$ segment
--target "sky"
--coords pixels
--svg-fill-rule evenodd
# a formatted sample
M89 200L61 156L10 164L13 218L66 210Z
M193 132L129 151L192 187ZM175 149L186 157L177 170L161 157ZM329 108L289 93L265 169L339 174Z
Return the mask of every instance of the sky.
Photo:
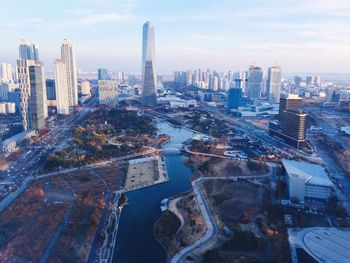
M60 57L60 46L63 38L69 38L75 43L77 52L77 63L79 68L86 71L96 71L98 67L105 67L113 71L141 72L141 56L142 24L149 19L155 26L156 55L159 73L167 73L177 70L200 68L208 68L220 71L233 70L245 70L252 64L265 68L276 64L280 65L285 73L300 72L336 73L343 74L350 73L350 7L349 0L133 0L61 0L57 1L41 0L12 0L1 3L0 48L0 61L14 64L18 56L18 46L21 39L25 38L39 46L40 59L44 61L48 70L52 69L53 60Z

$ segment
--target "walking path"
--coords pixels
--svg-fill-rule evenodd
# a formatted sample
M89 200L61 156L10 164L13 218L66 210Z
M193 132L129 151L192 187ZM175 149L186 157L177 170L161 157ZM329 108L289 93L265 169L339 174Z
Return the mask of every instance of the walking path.
M213 241L215 241L216 236L218 232L218 227L215 219L212 213L205 197L202 190L201 185L202 181L215 180L231 180L236 181L240 179L258 179L265 178L270 176L270 171L268 174L257 176L230 177L209 177L199 178L192 182L193 189L198 205L205 220L206 224L206 231L202 238L198 240L194 243L192 245L188 246L180 251L171 259L170 263L180 263L182 262L195 251L204 247L211 245Z
M214 240L218 232L218 228L216 224L215 220L211 212L208 204L206 198L205 198L201 189L200 182L204 179L200 178L192 182L192 186L196 197L197 202L199 206L206 223L207 229L205 233L202 238L196 241L196 242L180 251L171 259L170 263L182 262L191 254L197 249L209 244Z
M69 216L70 217L72 210L74 206L74 200L72 200L69 202L69 206L65 214L63 219L56 229L43 256L41 258L39 262L39 263L43 263L47 262L54 249L57 242L60 236L68 221Z
M116 191L118 192L114 192L115 196L114 201L113 199L112 211L110 215L109 216L108 221L104 228L104 239L103 244L99 250L99 261L97 262L104 263L111 263L113 259L113 255L114 253L117 235L119 224L120 211L119 210L118 204L121 193L121 191Z

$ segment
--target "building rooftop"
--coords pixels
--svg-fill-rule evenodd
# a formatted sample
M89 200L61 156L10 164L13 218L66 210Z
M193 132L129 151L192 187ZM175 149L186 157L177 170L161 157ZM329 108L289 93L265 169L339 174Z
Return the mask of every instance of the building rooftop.
M350 126L345 126L347 127L341 127L340 131L348 135L350 135Z
M32 133L33 135L33 130L27 130L29 131L24 131L13 136L3 141L2 144L4 147L14 142L16 142L20 140L21 140L27 136L31 135Z
M305 179L306 183L316 185L330 186L329 187L333 186L333 184L330 180L326 172L322 166L320 165L303 162L299 162L290 160L283 159L282 162L289 176L294 176L296 177Z
M296 229L288 229L289 241L293 246L298 245L302 247L307 253L315 259L320 262L333 263L345 263L350 262L350 228L344 228L340 229L336 228L312 227L314 228Z

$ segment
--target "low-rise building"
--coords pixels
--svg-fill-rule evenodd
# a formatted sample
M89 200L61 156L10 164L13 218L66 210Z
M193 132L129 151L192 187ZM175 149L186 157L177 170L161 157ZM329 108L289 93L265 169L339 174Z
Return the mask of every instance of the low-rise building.
M313 199L326 200L330 197L333 186L333 184L329 178L327 173L321 165L314 164L283 159L282 162L288 177L288 189L289 195L291 199L296 199L303 202L306 198Z
M37 131L35 130L27 130L29 131L24 131L9 138L2 142L2 148L3 152L8 153L14 152L19 144L23 141L31 138L32 137L37 135Z

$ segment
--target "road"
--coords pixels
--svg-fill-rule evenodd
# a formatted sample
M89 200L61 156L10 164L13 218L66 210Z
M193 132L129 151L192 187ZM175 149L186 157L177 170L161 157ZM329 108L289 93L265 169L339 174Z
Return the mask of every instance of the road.
M46 263L52 253L59 238L67 223L73 209L74 205L74 200L72 200L69 202L69 206L65 214L63 219L56 229L43 256L41 258L39 262L40 263Z
M201 189L200 182L202 181L202 177L192 182L192 186L196 197L196 199L206 223L207 228L205 233L202 238L198 240L190 246L187 247L180 251L171 259L170 263L178 263L182 262L197 249L202 248L206 245L210 244L215 238L218 232L218 227L216 224L215 218L213 217L206 199L203 194L203 192Z

